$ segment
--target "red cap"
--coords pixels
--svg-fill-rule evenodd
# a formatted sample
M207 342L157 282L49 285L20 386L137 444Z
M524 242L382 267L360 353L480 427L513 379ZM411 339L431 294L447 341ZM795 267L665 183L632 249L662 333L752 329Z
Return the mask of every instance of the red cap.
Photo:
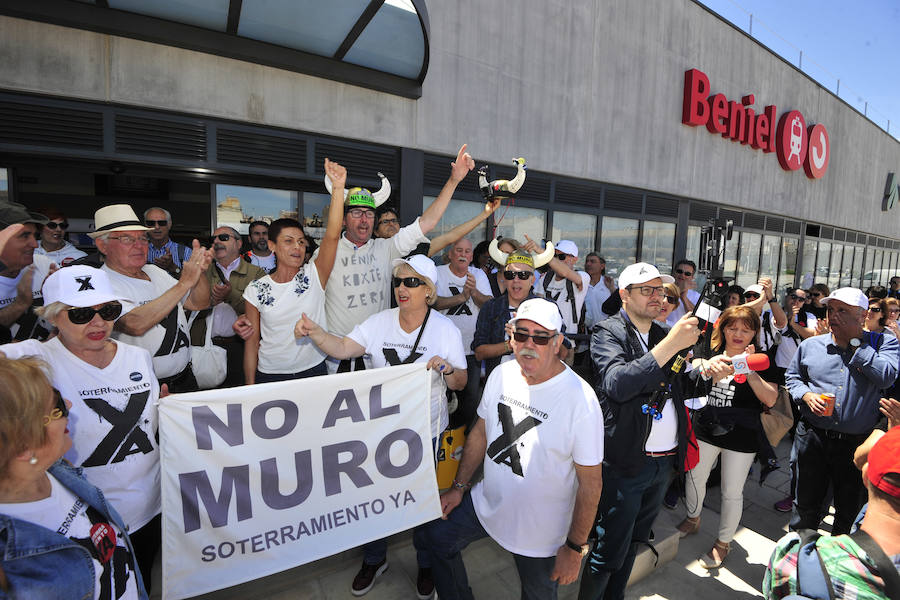
M868 461L867 477L872 484L883 492L896 498L900 498L900 486L894 485L884 479L885 475L892 473L900 475L900 425L892 428L883 436L879 439L869 452Z

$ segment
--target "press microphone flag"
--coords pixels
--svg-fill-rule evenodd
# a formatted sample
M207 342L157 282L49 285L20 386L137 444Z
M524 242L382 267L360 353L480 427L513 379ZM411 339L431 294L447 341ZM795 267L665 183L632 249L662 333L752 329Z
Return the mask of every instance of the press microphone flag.
M750 354L744 353L732 357L731 362L735 375L745 375L752 371L764 371L770 367L770 361L768 355L761 353Z

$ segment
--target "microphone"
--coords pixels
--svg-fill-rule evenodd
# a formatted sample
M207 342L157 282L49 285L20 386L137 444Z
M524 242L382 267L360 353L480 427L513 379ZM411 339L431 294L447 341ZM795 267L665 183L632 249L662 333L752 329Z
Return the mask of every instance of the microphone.
M746 380L746 375L752 371L764 371L770 367L770 361L768 355L761 353L756 353L752 354L742 353L731 358L731 362L735 376L734 380L738 383L744 383Z

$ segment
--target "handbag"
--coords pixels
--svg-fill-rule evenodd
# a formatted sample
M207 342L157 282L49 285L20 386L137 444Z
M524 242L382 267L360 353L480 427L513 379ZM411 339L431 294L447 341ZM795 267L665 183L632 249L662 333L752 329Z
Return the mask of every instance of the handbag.
M791 401L790 396L785 387L778 385L778 395L774 406L766 408L760 415L760 420L769 443L772 447L776 447L781 440L794 424L794 419L791 406Z
M200 390L216 388L225 380L227 373L227 357L226 350L212 343L212 310L205 319L206 331L203 346L191 346L191 362L193 372ZM200 311L194 311L188 321L186 329L190 330Z
M436 475L439 490L449 489L452 485L453 481L456 476L461 459L466 438L465 432L466 428L464 425L453 429L446 429L441 434L439 448L437 455Z

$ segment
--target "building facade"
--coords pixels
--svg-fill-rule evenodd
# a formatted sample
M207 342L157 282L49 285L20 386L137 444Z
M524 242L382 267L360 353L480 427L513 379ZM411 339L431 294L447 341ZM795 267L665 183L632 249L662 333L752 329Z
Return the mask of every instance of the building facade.
M892 174L900 171L900 143L811 78L693 0L520 1L514 5L483 0L428 3L418 0L259 3L222 0L196 1L196 12L168 2L7 0L0 11L0 137L0 190L31 207L61 206L77 229L87 231L95 208L121 200L141 210L158 204L171 210L179 235L205 237L217 224L298 214L314 233L324 216L323 160L327 156L349 166L351 185L378 186L378 171L393 183L391 202L408 223L439 193L459 145L466 142L478 164L491 163L497 176L513 176L512 157L526 157L529 177L518 197L471 237L568 238L605 256L611 273L637 259L668 269L681 256L698 259L700 227L716 216L733 220L736 234L726 248L725 274L746 287L761 274L777 276L779 288L823 282L831 286L884 284L900 267L900 235ZM461 185L440 227L446 230L483 209L474 175Z

